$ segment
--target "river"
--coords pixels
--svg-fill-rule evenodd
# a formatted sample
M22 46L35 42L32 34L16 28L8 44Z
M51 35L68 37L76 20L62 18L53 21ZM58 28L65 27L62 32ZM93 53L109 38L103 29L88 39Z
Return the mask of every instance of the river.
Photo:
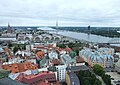
M64 36L67 36L72 38L74 38L79 40L85 40L85 41L89 41L89 42L95 42L95 43L107 43L109 41L113 39L117 39L120 40L120 38L110 38L110 37L104 37L104 36L94 35L94 34L86 34L86 33L80 33L80 32L78 33L78 32L71 32L71 31L58 31L58 32L51 32L51 33L56 33ZM42 30L47 30L47 28L44 29L44 28L41 28ZM49 30L53 30L52 28L48 28ZM54 29L55 30L55 29Z
M110 40L112 39L112 38L100 36L98 35L89 34L83 33L72 32L68 31L63 31L65 32L60 32L56 33L58 34L71 37L76 39L88 41L90 42L103 43L103 42L106 43Z

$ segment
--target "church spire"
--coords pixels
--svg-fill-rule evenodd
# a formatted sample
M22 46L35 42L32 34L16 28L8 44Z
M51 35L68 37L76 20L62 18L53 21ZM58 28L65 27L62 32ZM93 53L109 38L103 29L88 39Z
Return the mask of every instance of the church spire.
M8 27L7 30L8 28L7 32L9 33L12 33L12 27L11 29L10 25L8 21Z

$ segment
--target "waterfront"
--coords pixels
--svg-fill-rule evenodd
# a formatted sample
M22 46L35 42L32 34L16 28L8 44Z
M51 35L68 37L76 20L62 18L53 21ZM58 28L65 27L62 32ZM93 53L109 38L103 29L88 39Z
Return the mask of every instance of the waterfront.
M65 32L58 32L58 34L71 37L76 39L83 40L91 42L102 43L106 43L110 40L114 38L105 37L97 35L90 34L82 33L73 32L67 31L63 31ZM117 38L116 37L116 39L117 39Z
M58 32L52 32L50 33L55 33L61 35L73 38L80 40L84 40L89 42L102 43L109 43L107 42L113 39L120 39L120 38L113 38L101 36L92 34L82 33L78 32L80 33L76 32L66 31L59 31L58 29ZM44 30L43 28L42 30ZM46 29L47 29L47 28L46 27Z

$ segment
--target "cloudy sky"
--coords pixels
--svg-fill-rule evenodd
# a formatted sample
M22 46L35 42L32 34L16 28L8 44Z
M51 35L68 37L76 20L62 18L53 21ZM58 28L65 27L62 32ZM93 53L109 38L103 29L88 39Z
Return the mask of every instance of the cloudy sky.
M17 25L21 26L22 25L26 26L31 25L38 26L55 25L56 20L58 20L60 26L89 26L87 25L96 26L120 26L120 0L0 0L0 25L7 25L8 21L11 25Z

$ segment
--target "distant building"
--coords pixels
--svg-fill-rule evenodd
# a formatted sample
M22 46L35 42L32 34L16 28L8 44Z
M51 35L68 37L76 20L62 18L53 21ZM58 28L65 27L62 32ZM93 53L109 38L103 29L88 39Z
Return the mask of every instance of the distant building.
M59 42L62 38L62 37L58 35L54 35L46 33L42 34L31 34L22 33L18 34L18 36L17 40L20 41L31 41L39 43L43 43L48 42L46 43Z
M5 34L1 34L0 39L0 41L16 41L16 34L11 33L7 33Z
M8 33L12 33L13 32L12 28L8 22L7 34Z
M25 34L18 34L18 36L17 40L20 41L24 41L25 39Z

